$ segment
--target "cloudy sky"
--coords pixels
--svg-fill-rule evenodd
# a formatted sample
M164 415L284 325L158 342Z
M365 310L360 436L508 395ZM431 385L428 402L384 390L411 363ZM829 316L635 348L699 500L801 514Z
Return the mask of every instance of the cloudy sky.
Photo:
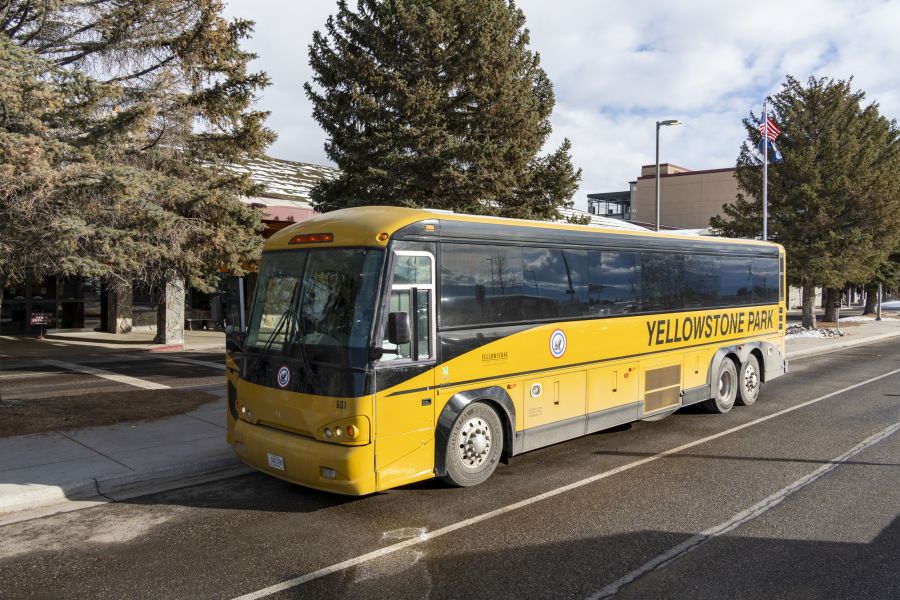
M545 150L556 148L565 136L572 140L574 165L583 169L581 188L574 198L578 207L586 207L586 193L623 190L638 176L641 165L654 163L656 120L677 118L685 125L667 128L661 133L661 160L693 169L732 167L744 135L740 120L752 109L758 114L765 96L778 91L787 73L803 80L810 76L854 79L855 87L866 91L868 101L877 101L888 118L900 118L900 1L809 0L738 2L699 0L662 1L518 0L531 32L531 48L541 55L543 66L555 86L556 104L552 119L554 130ZM272 112L268 123L280 136L268 153L278 158L331 165L323 150L325 136L311 115L311 107L302 90L302 82L312 79L306 52L314 30L322 29L327 16L336 10L335 0L228 0L227 14L256 20L256 34L246 45L260 56L254 66L268 72L274 83L259 100L259 107Z

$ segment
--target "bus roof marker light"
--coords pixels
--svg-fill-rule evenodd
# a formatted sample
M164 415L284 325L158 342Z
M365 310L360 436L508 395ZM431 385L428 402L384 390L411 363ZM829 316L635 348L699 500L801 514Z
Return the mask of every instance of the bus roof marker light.
M300 234L292 237L289 242L289 245L309 243L327 243L335 241L332 233L313 233L311 234Z
M389 234L385 232L381 232L377 237L378 241L384 242L388 240L389 236Z

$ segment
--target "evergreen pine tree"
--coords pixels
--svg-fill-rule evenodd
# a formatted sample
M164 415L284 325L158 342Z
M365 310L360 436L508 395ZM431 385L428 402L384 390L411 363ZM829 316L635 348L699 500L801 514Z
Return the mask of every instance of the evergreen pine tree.
M569 140L547 157L537 156L551 130L550 117L554 102L552 86L541 66L539 56L530 50L525 17L512 0L359 0L355 11L341 0L336 15L328 18L324 32L316 32L309 50L315 85L307 83L304 88L314 107L313 115L328 135L326 152L342 171L337 179L319 183L311 194L317 210L324 211L359 205L384 204L545 219L558 217L558 207L569 206L581 174L571 166Z
M887 292L900 289L900 241L899 239L897 245L888 257L877 269L873 280L865 286L867 296L863 314L872 314L876 313L879 286L880 283L883 292Z
M900 138L896 123L883 117L875 103L863 107L864 92L851 90L851 81L810 78L805 85L789 76L769 105L782 132L776 143L785 160L769 166L768 221L769 240L784 244L787 253L788 281L804 288L804 326L814 326L813 303L814 287L841 288L846 282L871 280L877 267L883 263L900 237ZM737 159L738 198L734 204L723 206L724 216L712 217L711 227L726 235L738 237L759 237L762 229L762 157L756 152L760 139L757 116L752 113L744 122L748 137Z
M275 137L263 124L266 114L252 109L254 94L269 83L265 74L247 72L252 55L240 49L240 42L252 32L251 21L223 19L221 0L0 0L0 59L4 60L0 92L6 118L0 124L0 174L19 183L0 192L0 215L26 216L3 224L8 260L0 265L6 277L19 277L25 264L39 272L102 276L128 284L135 278L154 283L186 279L195 286L209 287L221 266L237 271L259 251L259 217L237 199L253 189L249 178L227 170L227 164L246 154L260 153ZM29 93L16 95L13 83Z

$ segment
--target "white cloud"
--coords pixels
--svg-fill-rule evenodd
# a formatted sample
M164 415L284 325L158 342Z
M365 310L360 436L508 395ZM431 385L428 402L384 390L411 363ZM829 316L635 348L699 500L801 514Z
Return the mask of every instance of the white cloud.
M696 169L732 166L744 136L741 120L751 109L758 114L765 95L777 92L787 73L803 80L810 76L846 79L854 75L854 86L867 92L868 101L878 101L888 119L900 115L900 38L895 31L900 19L900 1L768 0L739 4L714 0L599 2L588 0L519 0L531 33L531 48L538 52L555 88L557 102L553 117L554 130L546 150L555 149L565 136L572 140L574 162L583 169L583 183L574 200L583 207L588 192L624 190L643 165L653 163L656 119L680 118L686 125L661 131L661 160ZM291 3L259 0L229 0L228 13L256 20L258 33L247 45L261 56L256 65L269 72L274 81L259 104L273 113L268 124L280 134L270 153L281 158L328 164L322 147L326 138L313 119L301 85L311 77L306 52L314 30L323 28L327 16L335 11L336 3L330 0Z

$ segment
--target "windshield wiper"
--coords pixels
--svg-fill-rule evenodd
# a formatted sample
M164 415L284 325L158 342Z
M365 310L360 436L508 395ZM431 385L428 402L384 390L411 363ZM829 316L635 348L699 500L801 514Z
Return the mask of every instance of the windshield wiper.
M251 372L258 373L258 368L262 359L268 352L275 339L283 328L289 316L293 316L296 323L297 317L293 307L297 295L300 282L296 281L289 300L288 307L282 314L276 326L270 334L255 360ZM287 338L285 337L285 343Z
M293 290L289 301L288 308L281 316L275 328L269 336L256 358L251 372L258 373L258 368L263 358L269 351L278 334L288 325L288 330L285 334L282 346L283 355L290 356L296 354L300 361L309 381L313 381L314 375L302 337L299 316L294 307L300 284L299 280Z
M314 375L311 364L309 360L304 339L304 335L300 329L299 317L296 311L291 310L291 316L293 317L292 326L285 338L283 349L286 355L290 356L296 354L300 360L304 371L305 371L310 382L312 382Z

